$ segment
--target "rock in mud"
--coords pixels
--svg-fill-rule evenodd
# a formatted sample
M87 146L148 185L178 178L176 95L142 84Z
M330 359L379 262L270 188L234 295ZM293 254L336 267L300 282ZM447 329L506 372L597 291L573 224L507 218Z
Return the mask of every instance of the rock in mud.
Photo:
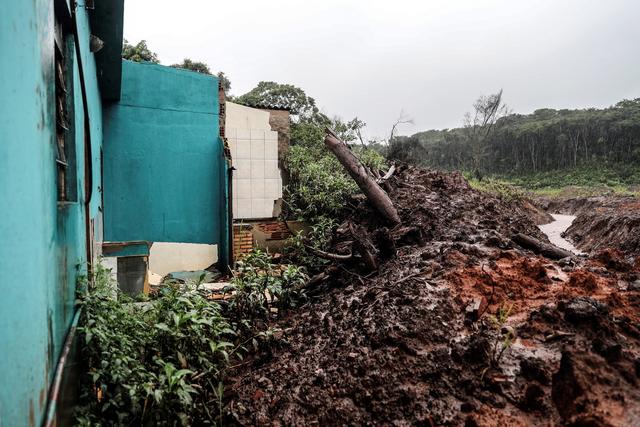
M605 304L601 303L590 297L577 297L564 304L564 311L566 320L573 323L582 323L596 319L601 312L606 312L607 308Z

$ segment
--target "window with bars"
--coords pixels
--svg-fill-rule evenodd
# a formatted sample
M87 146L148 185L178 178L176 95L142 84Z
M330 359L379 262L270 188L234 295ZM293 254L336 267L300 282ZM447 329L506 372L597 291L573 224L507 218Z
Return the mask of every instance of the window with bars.
M73 127L73 45L71 33L65 30L56 22L55 43L55 67L54 71L55 77L55 116L56 122L55 145L55 158L57 178L57 202L72 202L77 200L77 189L75 163L75 145Z

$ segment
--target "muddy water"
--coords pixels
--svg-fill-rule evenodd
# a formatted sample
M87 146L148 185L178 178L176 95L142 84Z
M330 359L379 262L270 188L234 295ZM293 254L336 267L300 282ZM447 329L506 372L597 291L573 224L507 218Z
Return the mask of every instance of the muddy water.
M563 249L568 250L576 254L582 254L583 252L579 251L571 242L562 237L562 233L569 228L576 217L572 215L551 214L554 219L555 220L550 223L539 226L540 230L547 235L551 243Z

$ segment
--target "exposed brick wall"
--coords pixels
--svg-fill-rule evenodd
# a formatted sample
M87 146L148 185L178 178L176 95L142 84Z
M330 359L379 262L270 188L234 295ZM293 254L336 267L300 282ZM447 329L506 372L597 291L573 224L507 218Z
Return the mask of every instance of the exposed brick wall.
M267 240L283 240L288 238L292 235L290 231L285 222L272 221L274 222L270 222L260 223L256 226L263 232L268 235Z
M234 225L233 230L233 235L234 255L235 259L240 259L244 255L251 251L254 245L254 241L252 231L252 225Z

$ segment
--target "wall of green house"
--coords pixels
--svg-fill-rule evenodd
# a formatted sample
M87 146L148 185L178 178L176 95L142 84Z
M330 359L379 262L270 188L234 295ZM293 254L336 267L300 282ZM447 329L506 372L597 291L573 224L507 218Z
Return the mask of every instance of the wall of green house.
M2 379L0 390L0 426L40 425L44 417L49 389L67 332L74 314L75 289L78 275L85 269L86 253L84 171L85 167L84 118L78 60L72 48L68 63L73 69L73 84L68 88L72 105L71 136L67 141L75 152L75 162L68 167L75 170L77 201L57 203L55 148L54 0L34 0L5 2L0 15L0 50L4 54L0 66L0 200L0 295L0 375ZM90 216L95 219L100 213L100 150L102 143L102 109L93 54L88 49L90 29L87 9L80 7L77 12L77 22L90 118L92 186Z
M154 242L173 242L217 244L227 248L226 223L222 221L226 209L225 186L221 171L227 171L219 130L218 78L154 64L123 61L121 98L119 102L104 105L104 165L105 241L121 241L144 240Z

